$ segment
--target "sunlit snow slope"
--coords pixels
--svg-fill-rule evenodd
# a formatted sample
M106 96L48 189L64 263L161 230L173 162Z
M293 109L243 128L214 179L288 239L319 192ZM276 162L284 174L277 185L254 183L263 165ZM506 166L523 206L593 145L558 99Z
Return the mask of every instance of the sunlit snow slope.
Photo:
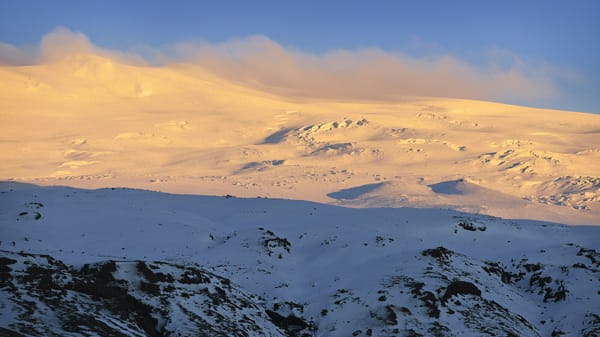
M131 66L93 55L75 54L51 64L0 68L0 179L47 185L64 185L89 188L123 186L179 193L278 197L364 207L375 206L442 207L512 218L540 219L572 224L600 225L600 115L537 109L485 102L435 98L408 98L399 102L329 101L277 96L219 78L195 66L182 64L159 67Z

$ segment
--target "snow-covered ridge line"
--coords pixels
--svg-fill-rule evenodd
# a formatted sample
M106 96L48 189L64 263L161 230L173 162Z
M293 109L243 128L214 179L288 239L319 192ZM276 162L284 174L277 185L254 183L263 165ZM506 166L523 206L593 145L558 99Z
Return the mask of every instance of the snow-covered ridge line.
M211 324L215 334L318 336L594 336L600 333L600 227L571 226L524 220L511 220L441 209L394 208L356 209L299 201L270 199L179 195L127 189L84 190L64 187L43 187L5 182L0 184L0 239L2 282L0 289L0 327L28 335L37 335L28 328L74 335L119 331L123 336L154 335L177 335L177 331L199 331L206 328L190 322L210 322L210 317L220 317L224 325ZM120 315L118 301L91 294L90 287L74 286L74 280L84 285L100 285L102 280L120 294L141 303L130 315ZM59 319L63 310L73 311L76 306L86 312L98 307L97 326L69 325ZM209 282L185 283L187 271ZM225 292L227 301L213 300L218 288ZM19 315L29 316L31 323L24 324ZM246 300L249 309L239 309Z

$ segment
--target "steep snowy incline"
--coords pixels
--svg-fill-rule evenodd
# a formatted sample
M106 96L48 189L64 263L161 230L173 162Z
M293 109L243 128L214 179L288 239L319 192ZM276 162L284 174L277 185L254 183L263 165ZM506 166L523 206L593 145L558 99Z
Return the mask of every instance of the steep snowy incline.
M6 182L0 184L0 248L3 252L0 327L33 336L26 326L62 334L65 321L48 319L20 324L20 317L62 317L60 313L74 308L99 308L98 320L103 322L102 328L120 330L125 336L147 335L150 327L164 335L175 335L193 321L194 314L209 322L206 312L218 312L231 325L218 331L245 331L249 334L340 336L500 336L597 336L600 330L600 228L571 226L532 221L510 220L449 210L405 208L351 209L309 202L271 199L177 195L129 189L84 190L62 187L44 187ZM143 309L124 316L119 313L118 303L103 291L130 296L133 304ZM206 276L208 281L191 285L181 281L186 270ZM83 288L73 284L100 279L112 290ZM220 292L214 286L231 282L231 289L220 286L227 300L215 303L210 297ZM97 326L74 328L73 335L83 335L87 330L102 334ZM230 308L248 303L247 319L240 321L240 312ZM158 279L144 274L143 264L165 277ZM43 291L56 292L56 300L49 302Z

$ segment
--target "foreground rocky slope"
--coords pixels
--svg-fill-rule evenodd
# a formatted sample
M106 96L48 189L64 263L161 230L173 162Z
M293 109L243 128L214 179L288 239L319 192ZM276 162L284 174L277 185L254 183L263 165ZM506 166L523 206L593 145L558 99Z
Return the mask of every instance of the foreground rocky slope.
M528 221L515 221L438 209L349 209L298 201L172 195L124 189L82 190L55 187L47 188L2 182L0 192L0 250L0 325L4 334L32 336L63 335L168 336L201 335L220 336L599 336L600 328L600 227L575 227Z
M284 336L285 334L274 325L264 308L256 305L257 299L232 286L230 281L194 267L186 267L160 262L146 264L142 261L107 261L94 264L86 264L78 268L69 267L47 255L36 255L3 251L0 260L2 271L2 316L9 319L8 329L28 335L38 336L59 335L144 336L188 336L192 335L229 336Z

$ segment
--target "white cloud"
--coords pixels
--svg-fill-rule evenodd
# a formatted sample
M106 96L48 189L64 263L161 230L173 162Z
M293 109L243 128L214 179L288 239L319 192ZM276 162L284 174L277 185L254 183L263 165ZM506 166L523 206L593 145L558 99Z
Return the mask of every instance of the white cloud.
M92 53L127 63L141 65L146 64L163 65L182 61L195 63L225 78L279 94L298 97L392 100L407 96L436 96L496 100L536 100L559 95L558 81L576 78L577 74L545 64L530 64L509 51L498 49L490 49L485 52L483 65L474 65L448 54L425 58L419 58L396 52L390 52L375 48L355 50L333 50L323 54L317 54L286 48L264 36L254 36L215 44L206 42L184 42L161 48L146 46L137 48L138 53L104 49L93 45L84 34L63 28L59 28L44 36L38 48L22 48L0 43L0 63L18 65L37 62L42 63L53 62L73 53Z

